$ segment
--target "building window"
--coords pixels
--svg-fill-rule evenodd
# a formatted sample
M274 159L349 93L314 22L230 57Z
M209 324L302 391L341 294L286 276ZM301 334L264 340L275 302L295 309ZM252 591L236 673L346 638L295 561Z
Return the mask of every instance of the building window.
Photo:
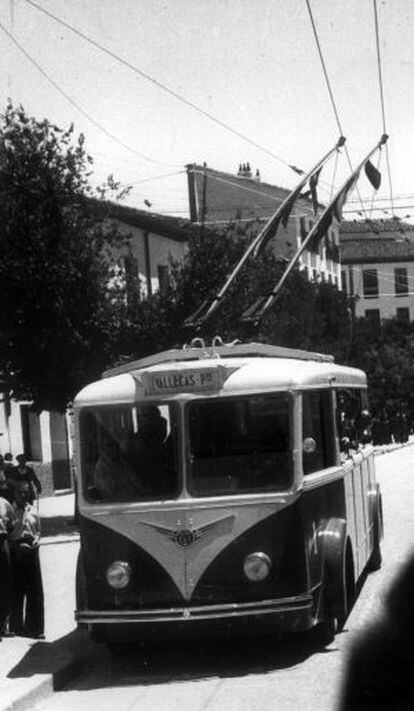
M306 225L306 221L305 217L300 217L300 234L301 242L303 242L307 234Z
M40 420L38 414L32 411L30 405L20 405L20 409L22 432L23 445L24 453L29 461L42 461L42 452L41 437Z
M168 286L169 282L169 271L168 266L164 265L158 265L157 270L158 268L158 274L159 290L162 294L163 293L165 292Z
M407 307L401 307L396 309L396 316L398 321L405 323L409 323L410 319L410 315L409 308Z
M352 296L354 295L354 280L353 269L351 266L349 269L349 295Z
M407 268L403 267L401 268L395 268L394 273L395 295L398 296L403 296L408 294L408 283Z
M124 257L125 279L126 297L128 306L134 307L140 299L140 290L139 267L137 258L131 255Z
M376 269L371 269L367 270L363 270L363 293L364 297L369 298L378 297L378 275Z
M373 327L380 327L381 323L380 316L380 310L378 309L369 309L365 310L365 316L370 323Z
M345 293L346 295L347 291L346 272L347 271L343 270L341 272L341 277L342 289Z

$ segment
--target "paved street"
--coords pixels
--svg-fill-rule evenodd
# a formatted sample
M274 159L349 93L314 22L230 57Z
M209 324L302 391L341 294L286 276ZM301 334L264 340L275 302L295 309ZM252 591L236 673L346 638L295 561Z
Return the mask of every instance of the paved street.
M377 457L377 470L383 493L386 534L383 546L384 562L381 570L368 576L361 593L347 622L345 629L325 651L316 650L309 641L292 639L281 644L273 640L251 642L238 640L237 645L219 643L140 651L125 658L114 658L101 645L88 645L86 657L87 667L83 674L72 682L67 691L56 693L36 706L37 711L87 710L98 708L102 711L116 707L117 711L175 711L220 711L244 708L277 711L333 711L337 706L347 654L356 635L376 616L381 614L381 603L398 570L405 561L414 541L414 522L411 512L411 502L414 496L414 447L410 447ZM43 552L44 572L48 590L48 605L53 607L53 615L49 616L50 629L63 634L72 626L73 579L76 544L48 546Z

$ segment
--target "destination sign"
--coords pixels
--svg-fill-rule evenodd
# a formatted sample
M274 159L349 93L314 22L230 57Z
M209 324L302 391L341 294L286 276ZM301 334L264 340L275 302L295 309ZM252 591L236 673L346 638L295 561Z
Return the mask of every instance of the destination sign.
M221 369L216 368L194 369L190 369L183 371L165 371L154 373L143 373L143 382L147 394L164 394L178 392L195 392L219 389L222 383L221 373Z

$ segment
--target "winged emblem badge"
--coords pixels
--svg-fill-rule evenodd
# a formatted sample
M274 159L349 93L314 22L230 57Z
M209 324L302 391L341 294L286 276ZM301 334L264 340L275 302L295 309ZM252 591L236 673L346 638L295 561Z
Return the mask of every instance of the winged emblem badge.
M235 518L232 516L227 516L197 528L193 527L182 527L179 521L176 528L169 528L152 523L145 522L146 525L156 530L157 532L166 536L178 546L182 548L187 548L203 537L220 524L229 519Z

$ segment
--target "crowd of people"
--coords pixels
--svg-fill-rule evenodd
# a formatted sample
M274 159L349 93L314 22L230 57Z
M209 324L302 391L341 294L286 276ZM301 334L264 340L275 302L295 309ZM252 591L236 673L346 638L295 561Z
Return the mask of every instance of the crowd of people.
M0 457L0 642L2 637L19 635L44 640L44 596L39 554L40 534L40 518L35 504L41 492L41 484L32 468L28 466L25 454L17 455L15 464L12 454L8 453Z
M374 416L372 424L373 445L379 445L395 443L402 443L407 442L412 430L412 425L407 409L403 408L389 412L385 407Z

